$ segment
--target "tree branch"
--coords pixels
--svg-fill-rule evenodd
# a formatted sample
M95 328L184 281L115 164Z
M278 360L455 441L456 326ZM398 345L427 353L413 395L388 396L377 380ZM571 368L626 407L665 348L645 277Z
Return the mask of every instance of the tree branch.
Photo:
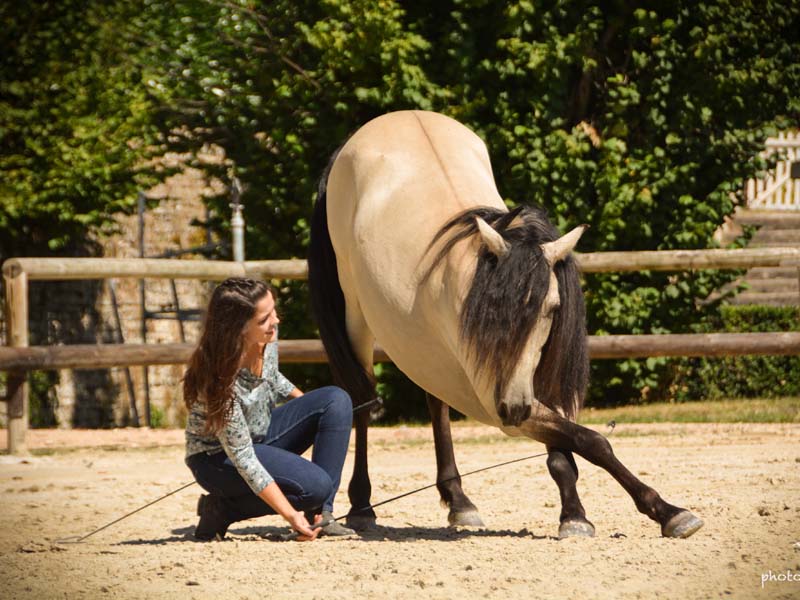
M220 7L226 7L251 16L262 30L272 46L268 50L275 54L279 59L299 74L310 83L318 90L322 90L322 85L317 81L301 66L286 55L276 48L277 44L273 35L267 26L264 15L263 15L252 9L246 8L224 0L220 1L216 0L204 0L208 3Z

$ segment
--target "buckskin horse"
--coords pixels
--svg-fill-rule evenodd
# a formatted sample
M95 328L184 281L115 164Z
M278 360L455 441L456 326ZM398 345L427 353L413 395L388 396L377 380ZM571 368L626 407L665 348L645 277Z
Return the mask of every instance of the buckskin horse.
M688 537L704 525L698 517L663 500L656 491L639 481L615 456L606 437L574 422L584 399L589 373L584 303L576 263L571 253L585 227L581 226L561 237L540 209L520 206L509 211L496 189L487 148L476 134L450 117L426 111L400 111L381 116L364 125L335 153L322 177L312 219L309 258L309 281L314 312L336 382L350 393L355 406L374 398L373 349L376 339L397 367L427 392L436 449L438 489L452 525L481 525L479 513L462 489L453 451L447 405L482 423L496 426L511 436L525 435L546 445L548 470L559 488L562 505L558 537L595 535L576 491L578 472L573 452L608 471L632 497L638 510L660 524L664 537ZM375 512L369 507L371 491L367 463L368 412L356 415L356 455L349 496L353 508L347 522L358 529L375 524Z

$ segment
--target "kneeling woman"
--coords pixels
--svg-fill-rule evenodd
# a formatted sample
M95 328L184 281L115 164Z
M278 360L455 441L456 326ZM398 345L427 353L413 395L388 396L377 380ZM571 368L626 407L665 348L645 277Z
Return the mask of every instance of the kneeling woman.
M189 412L186 430L186 461L196 480L210 494L200 496L197 509L199 520L194 536L203 540L222 539L231 523L270 514L280 514L299 535L300 540L313 540L319 535L350 535L353 531L336 522L311 530L308 518L330 518L348 446L352 419L350 397L341 388L327 387L304 394L278 371L277 324L274 293L266 283L248 278L231 278L221 283L214 291L208 307L201 339L191 358L184 380L184 396ZM299 455L313 445L311 462ZM276 402L291 401L276 408Z

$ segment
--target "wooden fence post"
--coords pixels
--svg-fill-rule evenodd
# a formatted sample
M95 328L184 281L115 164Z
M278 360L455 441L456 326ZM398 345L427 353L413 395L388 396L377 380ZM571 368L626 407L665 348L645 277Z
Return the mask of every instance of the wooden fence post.
M7 345L11 347L25 347L29 346L28 327L28 275L21 269L16 268L5 271ZM8 373L7 386L7 420L8 450L10 454L26 454L27 450L25 438L28 427L29 399L27 377L26 371L13 371Z

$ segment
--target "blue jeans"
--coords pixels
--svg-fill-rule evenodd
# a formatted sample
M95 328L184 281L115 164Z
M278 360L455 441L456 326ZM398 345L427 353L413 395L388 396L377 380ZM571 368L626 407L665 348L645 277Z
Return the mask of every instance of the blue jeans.
M334 498L339 487L343 465L346 456L352 424L352 404L349 395L338 387L328 386L307 393L279 407L272 412L270 425L263 440L253 444L257 458L270 474L295 509L319 513L320 509L332 512ZM233 522L276 513L276 512L252 491L223 451L213 454L202 453L189 457L187 462L196 480L206 491L223 499ZM313 445L312 458L309 462L300 455Z

